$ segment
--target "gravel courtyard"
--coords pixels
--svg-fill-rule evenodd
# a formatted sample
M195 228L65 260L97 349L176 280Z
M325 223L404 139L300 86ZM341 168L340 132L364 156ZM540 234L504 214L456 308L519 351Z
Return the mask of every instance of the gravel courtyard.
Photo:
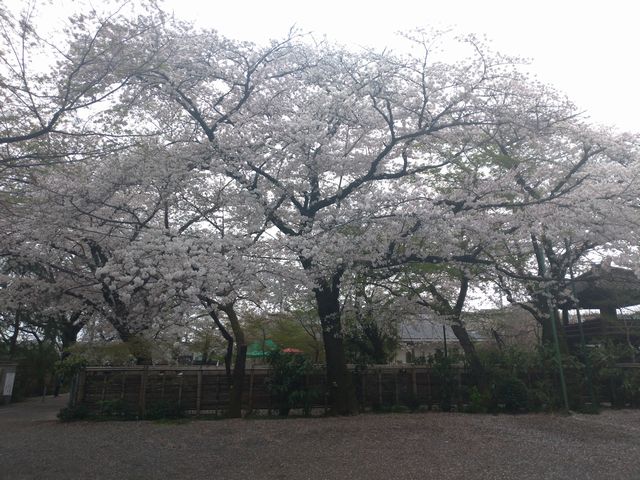
M237 479L496 479L640 479L640 411L606 411L600 415L541 415L499 416L433 413L417 414L369 414L346 418L194 421L178 424L151 422L84 422L61 424L54 419L65 398L32 401L0 408L0 479L158 479L207 478L228 480Z

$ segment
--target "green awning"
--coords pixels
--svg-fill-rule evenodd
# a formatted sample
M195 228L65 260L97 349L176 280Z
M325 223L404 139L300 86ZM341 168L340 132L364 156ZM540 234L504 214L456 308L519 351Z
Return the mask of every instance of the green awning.
M274 351L279 350L279 347L276 343L269 339L264 340L266 341L257 341L250 344L247 349L247 358L263 358L267 356L270 352Z

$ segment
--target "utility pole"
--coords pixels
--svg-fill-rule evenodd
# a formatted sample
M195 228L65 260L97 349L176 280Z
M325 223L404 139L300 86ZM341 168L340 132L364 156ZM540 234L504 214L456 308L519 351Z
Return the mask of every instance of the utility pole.
M549 289L549 283L550 279L547 274L546 261L543 249L539 247L534 249L540 273L544 280L544 294L547 300L547 306L549 313L551 323L553 340L556 360L560 381L565 413L570 411L566 383L562 363L557 328L557 323L555 307L555 302L552 301ZM532 239L537 243L533 234Z
M442 325L443 335L443 340L444 352L444 356L447 357L448 356L447 345L446 326L445 324Z
M557 328L557 322L555 306L553 304L550 298L548 298L548 303L550 311L550 318L552 325L552 331L554 342L556 360L558 368L565 412L569 413L569 404L566 384L559 346L559 342Z
M579 302L577 298L574 274L573 269L573 260L569 254L569 268L572 290L572 294L576 301L576 312L579 329L581 349L581 355L585 365L587 381L591 403L598 411L600 407L593 385L593 377L591 365L591 361L586 350L586 345L580 310ZM565 248L568 253L570 250L570 244L568 239L565 239Z

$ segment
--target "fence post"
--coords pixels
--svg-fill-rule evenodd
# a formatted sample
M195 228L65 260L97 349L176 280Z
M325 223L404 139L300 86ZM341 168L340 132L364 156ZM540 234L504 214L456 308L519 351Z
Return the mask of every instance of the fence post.
M426 372L427 376L427 385L428 403L428 407L430 411L433 403L432 389L431 378L431 368L427 368Z
M382 369L378 368L377 373L378 393L378 401L380 408L382 405L382 398L383 400L382 391L382 377L381 370Z
M411 372L412 390L412 394L415 400L416 402L418 398L417 386L416 371L416 366L414 365L413 364Z
M125 369L122 374L122 380L121 397L120 395L121 400L124 400L125 395L126 383L127 372Z
M457 397L458 395L457 402L457 410L458 412L462 411L463 407L463 403L464 401L462 393L462 370L458 369L458 382Z
M77 389L79 373L77 372L73 375L71 383L69 399L68 403L68 407L73 407L76 405L77 401L76 397L77 395Z
M249 386L249 392L248 409L248 413L251 413L253 409L253 398L254 376L254 369L253 364L250 371Z
M202 368L199 369L197 373L197 387L196 408L196 415L200 415L201 408L202 386L202 376L203 378Z
M366 370L362 370L361 373L361 380L362 402L362 411L365 411L367 402L366 380L366 376L367 372Z
M105 398L106 390L107 376L107 372L103 372L103 379L101 393L101 402L104 402Z
M394 373L395 393L395 405L399 405L399 373L397 369L396 369Z
M221 375L218 373L216 376L216 415L220 414L219 413L220 397L220 381ZM225 378L228 384L228 379Z
M144 417L146 413L146 387L148 371L148 366L144 366L144 367L141 373L140 389L139 394L139 413L141 417Z
M328 411L328 391L327 384L326 375L327 374L323 375L323 379L322 383L323 389L322 387L324 402L324 414L326 415Z
M85 398L86 384L86 369L82 369L79 373L79 378L78 383L76 400L76 404L80 404L84 403Z

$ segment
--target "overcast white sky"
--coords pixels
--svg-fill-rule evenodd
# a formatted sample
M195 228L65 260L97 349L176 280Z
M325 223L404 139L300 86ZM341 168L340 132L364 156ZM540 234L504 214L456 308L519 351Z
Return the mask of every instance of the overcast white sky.
M214 28L227 36L259 42L284 36L293 25L340 43L393 48L395 32L420 27L454 27L462 33L485 34L499 51L532 59L531 70L542 80L564 92L597 123L615 126L622 130L640 132L640 52L640 3L633 0L588 1L552 0L498 0L416 1L404 0L370 1L326 0L319 1L269 0L167 0L165 6L174 9L177 16L194 21L200 26Z

